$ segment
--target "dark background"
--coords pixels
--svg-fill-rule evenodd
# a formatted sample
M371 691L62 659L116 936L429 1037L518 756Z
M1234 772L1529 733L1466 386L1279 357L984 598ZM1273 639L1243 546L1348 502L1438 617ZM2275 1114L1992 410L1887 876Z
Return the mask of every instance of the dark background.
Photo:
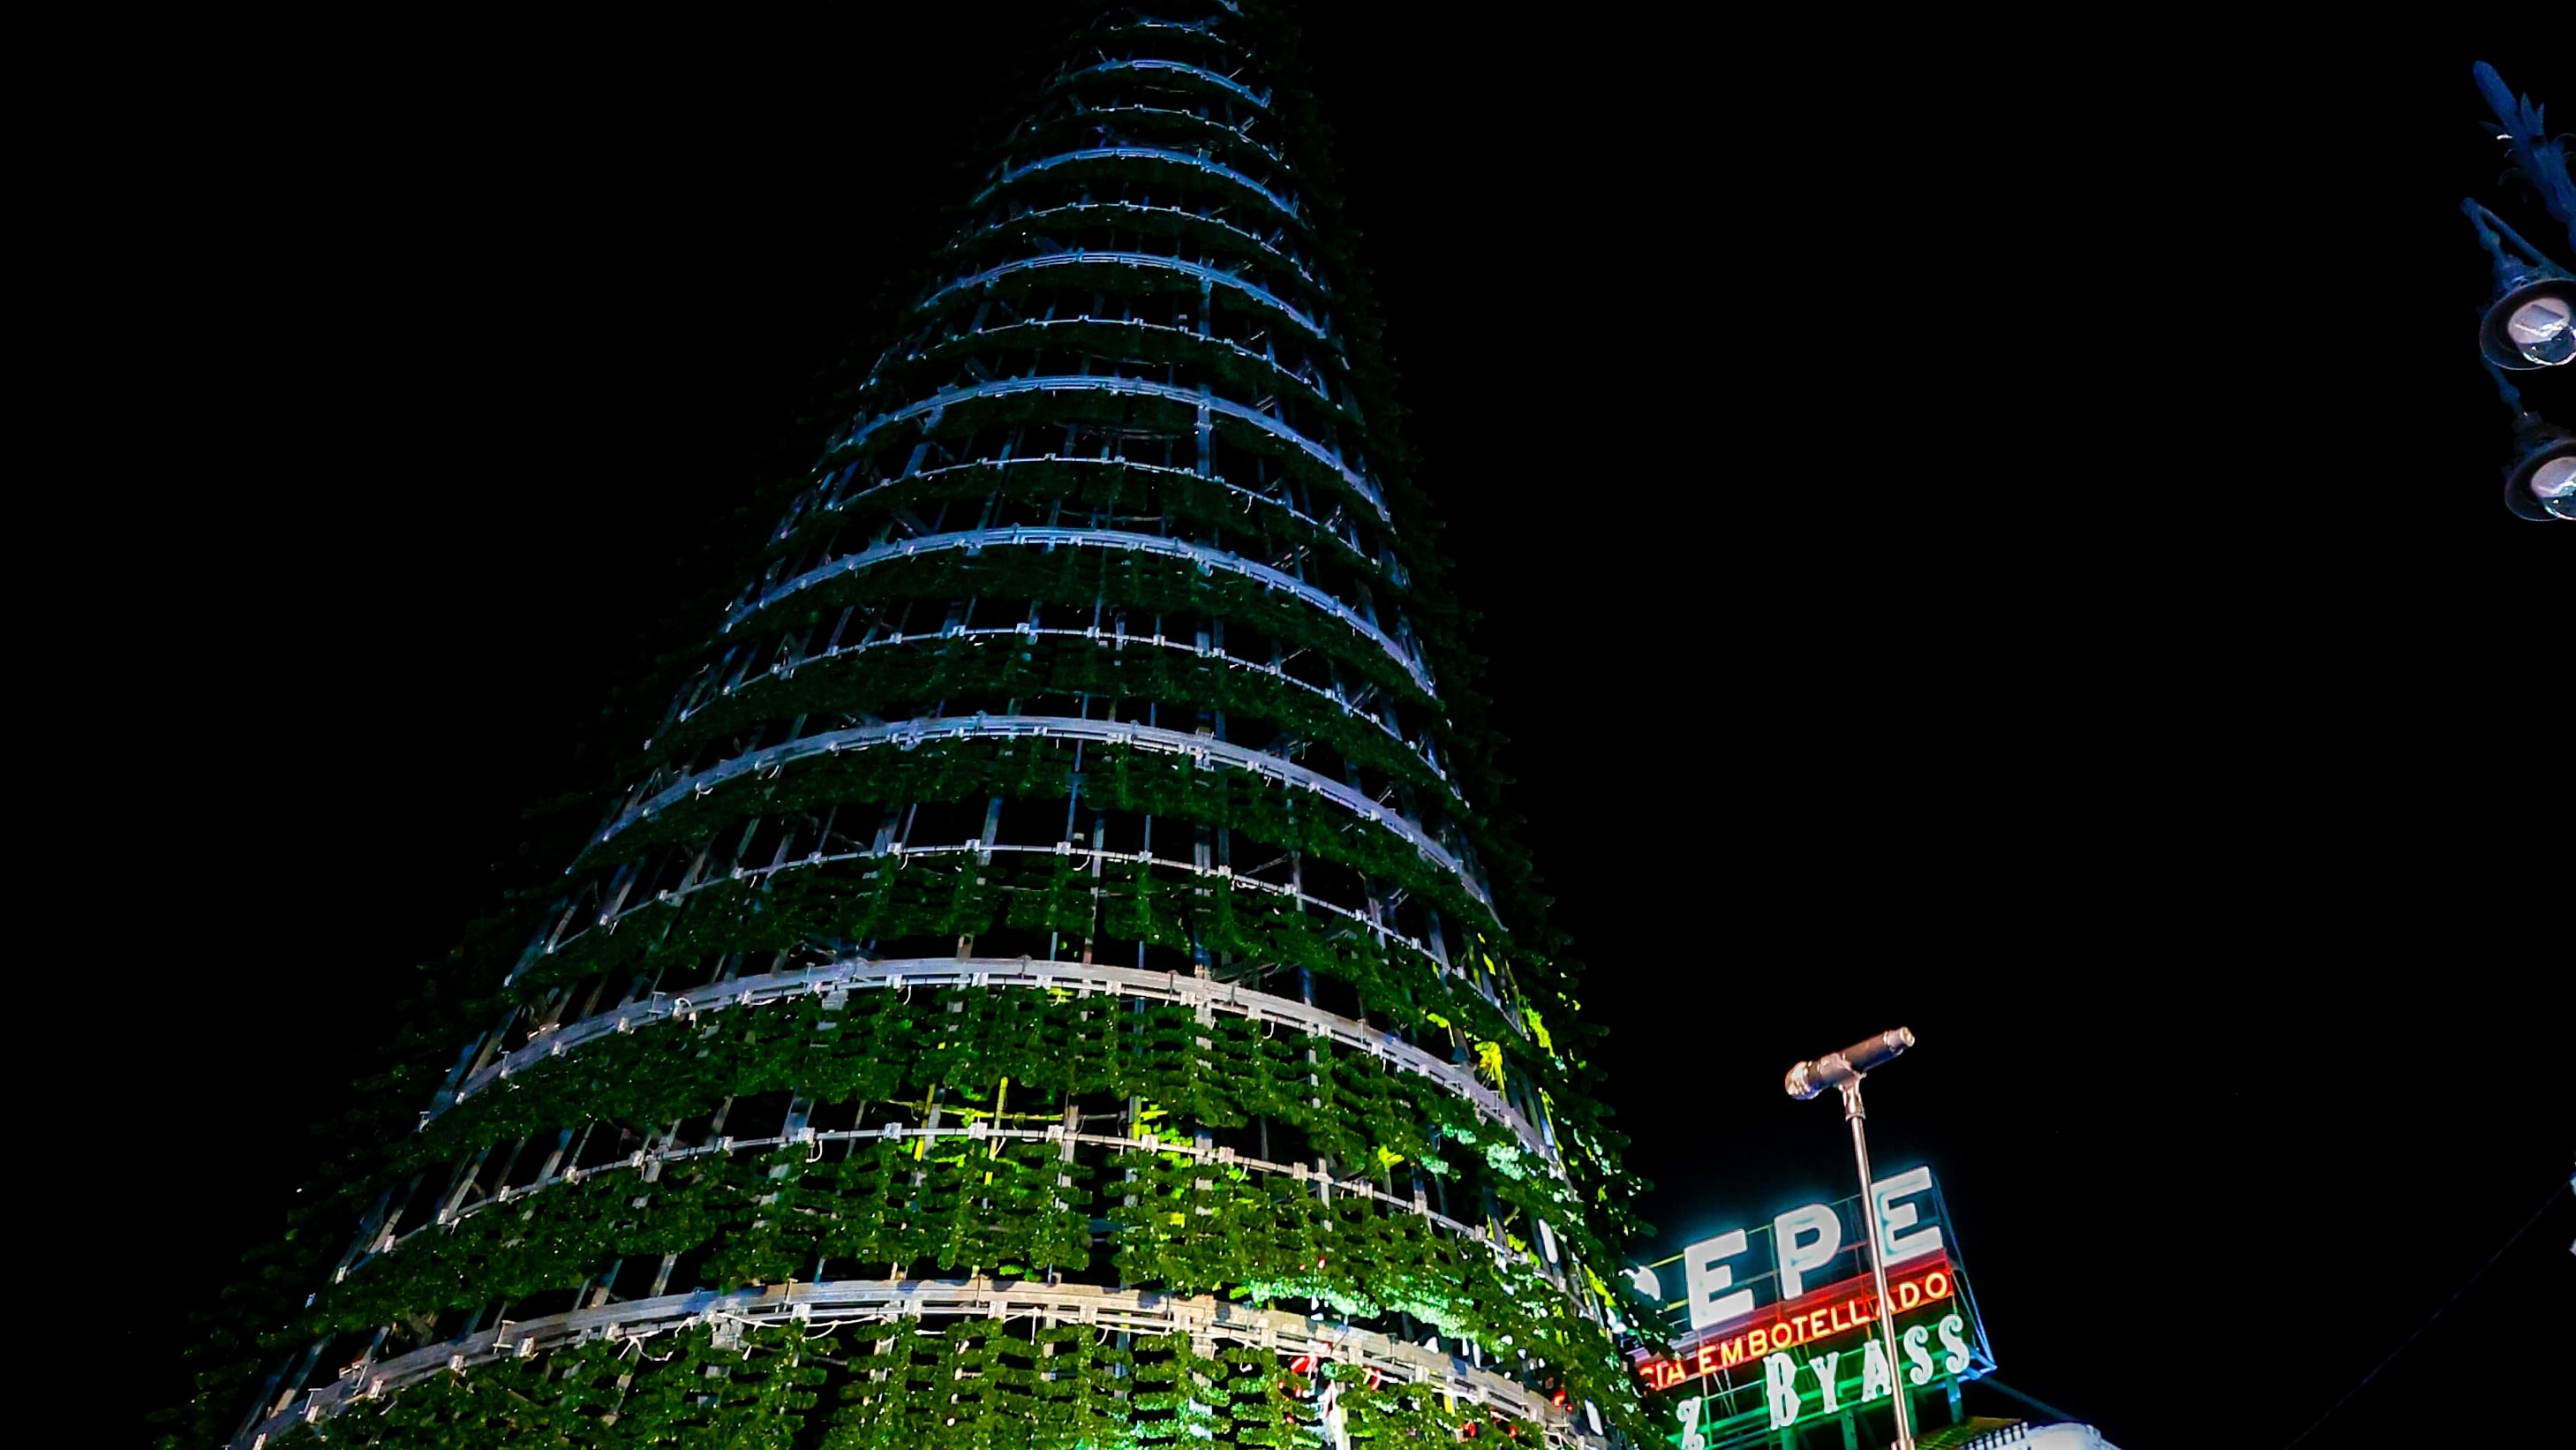
M1903 1021L1923 1045L1871 1084L1876 1158L1940 1173L2006 1382L2138 1446L2287 1444L2432 1313L2552 1195L2550 1215L2308 1444L2395 1444L2406 1430L2546 1422L2571 1348L2566 893L2568 540L2508 519L2494 499L2509 435L2469 341L2485 270L2456 200L2473 193L2548 246L2548 219L2498 184L2469 61L2576 109L2576 83L2511 31L2309 36L1736 30L1587 15L1431 29L1380 9L1314 10L1307 46L1463 596L1476 609L1524 827L1578 945L1659 1247L1848 1190L1839 1114L1780 1094L1788 1064ZM614 685L692 630L672 604L767 528L740 506L811 460L832 367L884 319L881 293L945 234L935 203L962 194L973 118L1008 104L1010 6L964 14L589 33L206 28L55 36L20 194L41 258L22 275L39 437L15 545L39 671L16 695L36 846L19 879L61 1028L34 1033L83 1149L25 1202L67 1283L112 1298L109 1415L169 1398L186 1315L278 1221L322 1119L393 1029L394 985L492 903L533 802L596 782L601 744L579 749Z

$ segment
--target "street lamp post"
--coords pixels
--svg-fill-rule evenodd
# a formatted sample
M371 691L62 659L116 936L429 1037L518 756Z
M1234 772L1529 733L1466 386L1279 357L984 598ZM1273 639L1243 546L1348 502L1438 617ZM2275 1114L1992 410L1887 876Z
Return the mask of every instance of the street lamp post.
M1791 1098L1803 1101L1817 1096L1828 1087L1839 1087L1850 1129L1861 1191L1865 1238L1873 1279L1876 1313L1896 1419L1896 1450L1913 1450L1909 1406L1894 1329L1883 1246L1864 1132L1865 1113L1860 1084L1865 1075L1914 1045L1915 1039L1909 1028L1899 1027L1812 1061L1796 1064L1787 1074L1784 1085Z
M2535 521L2576 520L2576 438L2527 409L2506 374L2559 367L2576 360L2576 279L2484 206L2465 200L2462 205L2494 266L2493 294L2480 324L2479 351L2504 403L2515 412L2516 458L2507 471L2504 504L2517 517ZM2541 108L2514 94L2492 67L2482 62L2473 69L2477 85L2494 112L2497 139L2506 142L2513 162L2511 173L2537 190L2544 209L2568 229L2570 245L2576 247L2576 192L2560 142L2546 135Z

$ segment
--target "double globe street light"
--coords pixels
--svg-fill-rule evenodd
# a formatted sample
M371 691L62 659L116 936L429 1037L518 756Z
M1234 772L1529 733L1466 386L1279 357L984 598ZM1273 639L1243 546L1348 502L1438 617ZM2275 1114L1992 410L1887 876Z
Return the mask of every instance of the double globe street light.
M2561 365L2576 357L2576 300L2571 300L2568 275L2544 260L2537 267L2515 270L2482 328L2481 349L2488 359L2507 369L2532 369ZM2481 222L2482 234L2487 225L2502 227L2483 207L2470 206L2473 221Z
M2479 350L2505 404L2515 412L2516 458L2507 471L2504 501L2509 512L2527 520L2576 520L2576 436L2529 411L2506 374L2565 366L2576 359L2576 279L2481 204L2466 199L2462 204L2494 266L2494 293L2480 324ZM2570 246L2576 248L2576 193L2560 143L2546 135L2541 108L2514 95L2492 67L2481 61L2474 68L2475 81L2496 115L2497 138L2507 143L2514 164L2508 173L2532 184L2550 215L2569 229Z

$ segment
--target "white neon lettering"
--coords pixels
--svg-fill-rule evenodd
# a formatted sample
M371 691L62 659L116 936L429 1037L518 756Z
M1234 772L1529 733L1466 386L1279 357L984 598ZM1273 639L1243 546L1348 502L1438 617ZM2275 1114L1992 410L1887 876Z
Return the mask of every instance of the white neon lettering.
M1886 1263L1895 1265L1942 1249L1942 1234L1938 1224L1927 1224L1904 1233L1919 1222L1918 1207L1911 1203L1896 1205L1891 1201L1930 1191L1932 1184L1928 1167L1919 1167L1873 1184L1870 1197L1879 1233L1879 1245Z
M1968 1366L1971 1357L1968 1347L1962 1336L1964 1321L1961 1315L1954 1313L1943 1317L1938 1323L1938 1334L1946 1352L1942 1367L1945 1373L1955 1376Z
M1701 1422L1702 1397L1693 1396L1679 1401L1678 1406L1682 1435L1677 1450L1707 1450Z
M1800 1297L1804 1288L1804 1274L1828 1265L1840 1250L1841 1223L1837 1214L1826 1204L1809 1204L1780 1215L1774 1221L1774 1247L1778 1265L1781 1298L1784 1302ZM1802 1243L1801 1235L1814 1236Z
M1773 1354L1764 1359L1766 1390L1770 1428L1779 1429L1795 1424L1801 1409L1801 1397L1795 1385L1796 1362L1787 1354Z
M1892 1378L1890 1365L1880 1340L1874 1336L1864 1345L1861 1392L1861 1401L1865 1404L1892 1392Z
M1823 1411L1830 1412L1839 1409L1837 1375L1840 1350L1811 1358L1808 1362L1820 1385Z
M1920 1324L1906 1330L1902 1338L1902 1349L1907 1362L1906 1377L1912 1385L1920 1386L1929 1383L1933 1373L1933 1363L1927 1347L1928 1329Z
M1725 1293L1733 1283L1732 1270L1719 1262L1745 1253L1749 1244L1746 1231L1738 1229L1692 1245L1683 1253L1690 1327L1695 1331L1751 1314L1755 1306L1751 1288Z

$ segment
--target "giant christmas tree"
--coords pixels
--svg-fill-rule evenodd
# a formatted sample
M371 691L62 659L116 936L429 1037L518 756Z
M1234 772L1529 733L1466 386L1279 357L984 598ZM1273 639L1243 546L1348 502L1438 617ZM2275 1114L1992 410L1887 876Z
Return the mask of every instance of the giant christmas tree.
M303 1224L311 1299L252 1345L267 1383L212 1380L237 1445L1105 1446L1198 1439L1247 1444L1449 1443L1467 1434L1594 1444L1634 1412L1608 1326L1625 1184L1591 1098L1573 997L1518 852L1476 808L1494 789L1459 629L1393 427L1397 416L1283 22L1265 11L1187 4L1104 15L1080 31L801 493L551 904L472 987L482 1035L450 1045L417 1121Z

